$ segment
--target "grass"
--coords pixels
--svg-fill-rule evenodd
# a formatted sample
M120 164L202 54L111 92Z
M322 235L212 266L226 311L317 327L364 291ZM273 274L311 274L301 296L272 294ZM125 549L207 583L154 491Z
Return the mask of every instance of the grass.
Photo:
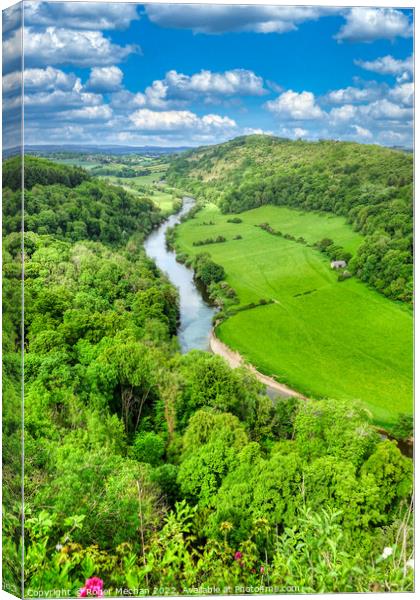
M132 193L150 197L153 203L160 208L163 213L170 214L174 211L174 202L176 199L173 193L165 192L165 186L146 182L146 178L149 182L150 176L128 178L109 176L105 176L101 178L108 180L111 183L123 187L128 191ZM141 184L140 188L137 184Z
M175 199L173 194L168 193L163 190L158 189L154 189L152 194L150 196L151 200L161 209L163 213L168 214L174 211L174 201Z
M102 166L100 162L96 162L82 159L78 158L68 158L62 159L54 158L53 161L59 164L62 164L70 166L81 167L85 169L90 170L95 167Z
M208 205L193 219L182 224L178 229L177 244L180 251L190 254L206 251L226 270L228 283L237 291L242 305L262 299L274 300L274 304L240 312L228 319L217 328L217 335L227 344L238 351L260 370L295 388L308 396L353 399L360 399L372 413L376 423L386 427L395 420L399 412L412 412L412 314L407 308L387 299L354 278L341 282L337 282L337 274L330 269L329 260L313 248L267 233L254 225L267 221L274 229L305 238L310 244L326 236L353 253L362 240L341 217L302 212L283 207L266 206L239 214L242 224L231 224L226 221L233 216L222 215L214 205ZM225 243L193 247L193 241L223 235L229 240ZM232 240L238 233L243 237L239 240ZM212 220L215 225L202 225Z

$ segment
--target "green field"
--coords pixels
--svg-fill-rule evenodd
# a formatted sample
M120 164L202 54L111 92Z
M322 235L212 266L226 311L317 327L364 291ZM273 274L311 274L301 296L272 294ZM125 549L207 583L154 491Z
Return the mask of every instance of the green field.
M241 213L242 224L231 224L226 221L233 215L222 215L215 205L208 205L192 219L178 227L177 248L191 255L205 251L210 253L214 261L224 266L228 282L236 291L243 305L265 298L276 303L240 312L220 325L216 333L228 345L237 350L259 369L309 396L361 399L371 411L377 424L390 425L399 413L412 411L412 316L409 309L385 298L354 278L341 282L337 282L337 274L331 270L328 259L316 249L267 233L254 225L267 222L276 230L304 237L310 244L327 236L353 253L362 240L341 217L298 211L284 207L267 206ZM192 242L223 234L228 240L224 243L194 247ZM239 233L243 239L232 240ZM202 225L212 220L215 225Z
M102 165L99 161L87 160L80 158L53 158L54 162L65 165L70 166L80 167L89 170Z

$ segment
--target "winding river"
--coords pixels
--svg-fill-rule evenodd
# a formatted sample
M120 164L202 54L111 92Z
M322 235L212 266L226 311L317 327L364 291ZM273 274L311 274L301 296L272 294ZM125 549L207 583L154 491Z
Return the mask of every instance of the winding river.
M178 336L182 352L185 353L193 349L209 350L209 342L212 329L212 320L217 310L206 302L195 283L193 270L176 261L175 253L167 248L165 236L167 229L179 223L181 219L195 204L195 199L184 196L181 210L177 213L172 215L147 237L144 244L147 255L154 260L156 264L168 277L173 285L178 288L180 301L180 323L178 331Z
M181 350L184 353L194 349L209 351L223 355L232 368L239 366L241 359L240 355L226 347L212 333L212 322L217 310L206 301L195 282L193 270L176 261L175 253L167 248L165 235L168 228L174 226L180 222L182 216L189 212L196 202L193 198L184 196L181 210L177 213L172 215L147 237L144 245L147 254L168 277L173 285L178 288L180 301L180 322L178 334ZM250 367L259 380L266 385L267 394L272 398L296 396L303 397L296 392L274 381ZM411 440L407 442L398 441L398 445L403 454L413 457L413 445ZM385 430L378 430L382 437L392 438Z

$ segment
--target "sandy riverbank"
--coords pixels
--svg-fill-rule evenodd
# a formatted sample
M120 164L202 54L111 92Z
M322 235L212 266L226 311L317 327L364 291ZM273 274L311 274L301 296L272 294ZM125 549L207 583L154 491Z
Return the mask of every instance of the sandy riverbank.
M305 397L301 394L283 384L281 384L274 379L261 373L253 366L245 361L243 357L239 353L232 350L218 338L212 329L209 343L211 351L215 354L222 356L227 361L231 368L236 368L240 366L244 366L252 372L260 382L267 386L271 390L277 394L284 397L295 397L305 399Z

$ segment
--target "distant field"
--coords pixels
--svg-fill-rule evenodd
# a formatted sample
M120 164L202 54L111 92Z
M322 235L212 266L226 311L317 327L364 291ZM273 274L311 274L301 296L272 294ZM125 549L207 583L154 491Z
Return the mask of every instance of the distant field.
M164 191L154 189L150 195L150 199L165 213L169 213L173 212L174 208L174 201L175 199L173 195L168 193Z
M172 213L175 199L173 194L166 192L164 186L160 187L153 182L160 180L161 174L153 179L151 175L139 177L129 178L110 176L106 176L100 177L116 185L120 185L132 193L138 193L142 195L149 196L152 201L165 213Z
M265 298L276 303L237 313L219 326L217 333L224 342L241 353L260 370L310 396L361 399L372 412L377 423L385 425L393 421L399 412L412 412L412 315L408 309L385 298L355 279L338 282L336 273L331 270L327 259L315 249L269 234L254 225L267 221L274 229L305 238L310 244L326 236L353 253L362 239L341 217L298 211L283 207L266 206L236 215L244 221L239 224L226 223L233 215L222 215L214 205L209 205L193 219L182 224L178 230L177 244L180 250L191 254L208 251L216 262L224 266L229 284L237 291L242 305ZM229 240L225 243L193 247L193 241L223 235ZM243 237L239 240L232 240L238 233ZM216 225L202 225L212 220Z
M116 184L134 184L147 185L157 183L162 177L165 173L165 171L160 170L154 172L147 175L131 177L120 177L108 175L106 176L100 176Z
M62 159L54 158L53 161L59 164L64 164L64 165L80 167L89 170L95 167L102 166L100 162L89 161L81 159L75 158L70 158Z

